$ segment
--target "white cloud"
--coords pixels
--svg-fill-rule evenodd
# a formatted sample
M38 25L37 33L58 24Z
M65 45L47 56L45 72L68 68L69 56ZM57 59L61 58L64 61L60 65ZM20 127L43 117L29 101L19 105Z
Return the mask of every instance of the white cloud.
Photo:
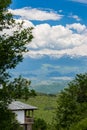
M82 34L77 33L83 31L87 30L86 29L84 25L82 25L82 26L78 24L72 24L68 25L65 27L61 25L53 26L48 25L50 24L40 24L42 25L37 25L33 31L34 39L32 40L32 44L29 45L30 48L35 49L54 49L59 50L72 48L80 45L84 43L84 38L83 40L85 33L84 35ZM73 28L77 30L78 32L75 33L74 32L71 28Z
M72 49L68 49L67 51L67 55L74 56L72 57L77 56L87 56L87 44L84 44L78 47L76 47ZM87 39L86 40L87 42Z
M76 21L80 21L81 19L78 17L80 16L74 15L71 13L68 17L75 19Z
M76 47L72 49L68 49L57 51L59 50L54 50L46 49L37 51L35 50L31 50L27 53L24 55L27 56L34 58L41 58L43 56L47 56L55 58L59 58L66 55L67 56L74 57L83 56L87 56L87 45L81 45L83 46Z
M73 29L77 31L79 33L81 33L85 31L86 30L86 26L79 23L73 23L75 24L70 24L66 26L70 29Z
M54 80L58 80L56 81L61 80L72 80L73 78L74 77L69 77L65 76L63 77L53 77L49 79Z
M63 16L59 14L58 13L51 10L50 11L46 11L34 8L29 8L25 7L27 8L15 9L14 10L10 9L8 10L14 15L19 16L23 19L30 20L38 20L42 21L47 20L60 20Z
M72 1L82 3L87 4L87 0L70 0Z
M71 57L76 56L87 56L87 29L86 25L83 25L79 23L70 24L65 26L61 25L51 26L48 24L33 25L31 21L25 20L25 22L23 26L23 28L26 28L32 26L34 27L33 31L32 31L34 38L31 43L29 43L27 47L28 47L30 51L24 55L35 58L39 58L46 55L47 56L53 57L55 58L59 58L63 56L67 55ZM12 29L8 30L10 31L5 30L4 29L5 33L12 34ZM19 20L16 22L20 21L22 20ZM0 34L1 36L1 31Z
M46 55L49 56L58 58L64 56L64 55L68 55L72 57L73 56L87 56L87 27L78 23L79 24L75 23L74 24L66 25L65 27L61 25L53 26L48 25L50 24L43 24L35 26L34 30L33 31L34 38L31 43L31 44L28 45L29 50L30 49L29 53L26 54L26 56L29 56L34 58L38 57L39 58Z

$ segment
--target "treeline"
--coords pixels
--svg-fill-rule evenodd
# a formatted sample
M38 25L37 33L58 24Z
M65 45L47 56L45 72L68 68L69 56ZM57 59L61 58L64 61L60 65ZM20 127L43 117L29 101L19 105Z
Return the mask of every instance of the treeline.
M68 86L57 95L57 105L56 107L54 116L51 124L46 124L48 123L44 120L40 118L41 119L36 119L35 122L34 129L32 130L36 130L35 128L36 126L37 130L41 129L42 130L87 130L87 73L83 73L85 74L77 74L74 80L68 83Z

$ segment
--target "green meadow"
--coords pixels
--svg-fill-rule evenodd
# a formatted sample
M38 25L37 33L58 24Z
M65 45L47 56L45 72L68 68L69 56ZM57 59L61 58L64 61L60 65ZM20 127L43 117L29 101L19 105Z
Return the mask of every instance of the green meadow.
M50 124L54 121L53 120L55 113L57 102L56 103L57 97L56 95L52 95L38 94L37 96L33 97L31 97L26 101L22 99L20 100L26 103L37 107L39 109L34 111L34 116L35 118L39 118L43 119L48 123L46 124Z

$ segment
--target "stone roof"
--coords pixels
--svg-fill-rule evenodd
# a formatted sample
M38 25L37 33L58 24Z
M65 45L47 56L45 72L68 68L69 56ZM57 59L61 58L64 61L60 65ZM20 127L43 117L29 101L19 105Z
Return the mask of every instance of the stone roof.
M20 110L36 110L37 108L37 107L29 105L19 101L14 101L10 104L9 105L8 109L9 107L9 109L14 111L15 109L15 111Z

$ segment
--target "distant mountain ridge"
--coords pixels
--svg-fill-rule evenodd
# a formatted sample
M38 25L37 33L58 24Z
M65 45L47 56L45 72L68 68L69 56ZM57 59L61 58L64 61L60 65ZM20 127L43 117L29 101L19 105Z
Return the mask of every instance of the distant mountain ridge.
M61 80L57 82L54 82L46 84L45 83L43 84L37 84L33 86L30 87L30 88L35 90L37 92L48 94L57 94L58 93L66 87L68 86L69 80Z
M66 87L68 82L74 78L76 74L87 72L87 62L86 57L69 57L67 56L63 57L56 59L58 58L51 58L47 56L46 56L38 59L37 58L35 59L28 57L24 58L23 62L18 65L15 69L11 70L10 74L11 72L12 77L19 77L17 76L22 75L23 77L28 79L31 80L31 84L32 88L36 90L37 92L48 93L57 93L62 90L63 90L64 87Z

